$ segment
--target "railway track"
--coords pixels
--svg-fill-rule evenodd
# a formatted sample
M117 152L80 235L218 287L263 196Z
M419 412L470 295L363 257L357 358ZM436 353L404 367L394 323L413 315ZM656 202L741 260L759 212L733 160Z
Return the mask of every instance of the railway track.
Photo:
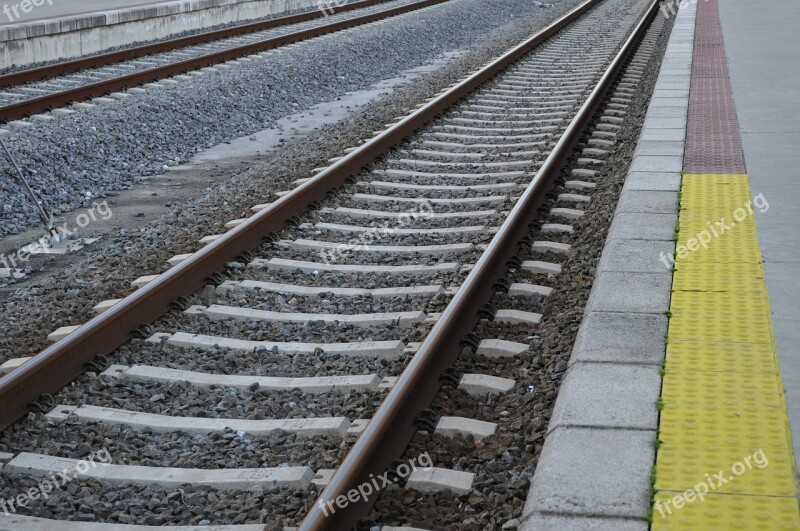
M19 119L79 102L110 95L115 99L129 96L122 91L163 80L167 83L176 82L167 78L189 73L238 59L249 60L257 59L259 54L276 48L439 4L449 0L363 0L320 11L309 12L142 46L4 75L0 79L0 123Z
M0 427L9 428L0 442L15 453L3 456L2 476L21 492L62 468L80 471L81 488L57 492L60 500L44 513L62 522L0 516L0 525L71 529L65 518L94 520L94 508L85 499L110 506L108 520L119 523L204 525L213 520L238 523L261 521L310 529L346 529L367 513L375 499L350 501L338 511L336 501L372 478L384 474L420 428L447 435L491 436L493 423L454 417L431 419L422 413L445 382L478 397L507 392L520 382L485 374L452 374L449 370L479 319L534 329L542 319L535 306L552 291L546 284L559 274L564 254L570 252L571 224L581 216L599 177L595 170L612 145L650 50L646 45L609 98L609 91L657 13L656 4L639 0L590 0L525 42L436 97L269 204L254 206L251 218L231 221L227 234L209 236L196 254L175 257L168 272L136 281L137 291L0 381ZM406 485L424 491L471 489L470 472L434 467L413 472ZM582 147L566 193L551 198L548 193L601 104L605 104L588 146ZM478 356L505 361L524 354L529 345L495 336L472 345ZM81 460L103 448L113 465L80 469ZM511 307L485 308L498 289L525 303ZM47 397L88 370L78 383L61 391L55 409ZM549 238L526 242L531 223ZM517 271L515 283L497 285L510 266ZM521 245L528 246L535 260L515 261ZM50 411L17 423L30 409ZM540 209L550 198L558 205L548 211ZM171 507L176 503L189 510L179 515Z

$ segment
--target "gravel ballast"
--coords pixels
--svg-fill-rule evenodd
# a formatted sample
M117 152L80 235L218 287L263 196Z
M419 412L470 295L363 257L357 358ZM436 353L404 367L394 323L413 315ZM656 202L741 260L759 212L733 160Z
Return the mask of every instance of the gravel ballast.
M517 18L545 19L555 10L527 0L498 0L488 8L485 0L456 0L276 51L269 58L221 68L194 79L180 81L176 86L154 89L117 102L46 122L21 130L11 128L5 138L21 164L31 173L34 187L57 214L83 206L109 191L126 190L143 177L158 174L169 166L186 162L199 150L273 126L279 118L393 76L448 51L463 48ZM32 205L4 162L0 193L0 235L14 234L37 221Z

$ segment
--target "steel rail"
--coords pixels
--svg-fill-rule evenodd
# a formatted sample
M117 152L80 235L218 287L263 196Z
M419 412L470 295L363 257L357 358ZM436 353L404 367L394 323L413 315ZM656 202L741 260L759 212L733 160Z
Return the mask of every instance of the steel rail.
M380 407L300 526L299 531L316 531L349 529L368 513L377 498L365 501L359 496L353 504L347 494L357 492L357 487L384 473L393 461L400 458L417 429L415 422L417 415L432 403L441 386L440 376L458 357L462 340L472 331L479 319L479 311L495 294L494 282L506 273L509 260L518 253L521 241L529 231L529 223L536 218L537 211L545 201L547 193L552 187L615 79L658 11L658 0L653 0L616 56L564 132L482 255ZM326 504L338 499L348 500L345 511Z
M359 172L504 68L565 26L601 0L587 1L559 19L518 47L513 49L367 142L222 236L99 315L93 318L71 334L52 345L15 370L0 379L0 431L26 414L41 395L54 393L83 373L95 357L109 354L130 339L142 325L153 322L171 309L171 303L181 297L190 295L204 286L213 274L225 270L227 264L245 252L257 248L273 233L283 228L290 219L327 195L331 191Z
M4 88L67 74L165 52L274 28L312 20L326 16L363 8L391 1L392 0L360 0L340 6L325 7L325 12L321 9L232 27L215 30L115 51L6 74L0 76L0 88Z
M0 107L0 123L22 118L28 115L43 112L75 102L83 101L165 78L232 60L301 41L399 15L449 1L450 0L422 0L409 4L396 7L314 28L307 29L260 41L145 70L30 99Z

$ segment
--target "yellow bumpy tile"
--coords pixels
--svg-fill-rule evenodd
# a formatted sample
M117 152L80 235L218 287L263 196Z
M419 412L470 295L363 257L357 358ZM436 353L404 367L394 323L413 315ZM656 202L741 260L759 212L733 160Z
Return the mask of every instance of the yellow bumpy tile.
M739 496L722 494L705 496L704 501L695 498L693 502L678 508L673 508L675 496L684 496L673 492L664 491L656 493L653 511L653 522L651 527L652 531L676 531L680 530L727 531L735 530L762 531L797 531L800 527L800 512L797 501L794 497Z
M678 265L673 277L673 291L687 291L726 292L733 291L741 293L756 293L766 295L766 287L762 278L747 274L761 268L761 264L751 263L734 263L724 264L726 268L717 271L714 267L719 264L697 262L689 263L684 262ZM742 275L734 273L736 266L741 266Z
M734 315L716 315L710 316L675 314L669 319L668 337L669 341L703 341L741 343L773 343L772 327L768 315L762 316L751 315L747 320Z
M662 400L665 405L693 405L706 408L716 407L736 409L752 407L782 409L786 407L780 378L775 374L753 374L737 372L704 372L671 370L668 363L662 385Z
M696 404L686 405L672 405L665 402L660 416L659 439L665 444L696 446L717 446L750 447L787 450L791 448L787 414L785 409L752 407L743 406L734 408L726 407L705 407Z
M677 291L672 294L671 305L670 309L673 315L680 314L707 315L726 315L747 316L768 315L770 310L769 302L765 293L716 292L692 291Z
M688 489L703 491L703 483L708 493L746 494L764 496L793 496L796 491L795 466L792 452L773 449L726 447L689 447L663 444L658 451L657 466L656 489L682 492Z
M681 341L673 340L668 343L666 351L666 370L722 372L743 373L766 373L777 374L778 368L772 344L738 343L727 343L696 341Z

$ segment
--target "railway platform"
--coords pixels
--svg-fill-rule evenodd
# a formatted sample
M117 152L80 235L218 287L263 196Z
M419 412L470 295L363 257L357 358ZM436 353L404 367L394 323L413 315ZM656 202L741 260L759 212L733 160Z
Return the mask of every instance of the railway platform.
M271 0L195 0L191 1L137 0L82 1L58 0L10 0L0 6L0 69L12 66L23 66L56 60L63 60L98 53L136 43L169 38L181 34L232 23L239 23L291 11L314 8L320 3L316 0L290 0L286 2L275 2Z
M705 0L661 5L675 22L659 77L603 256L527 501L524 529L799 529L797 455L800 448L800 360L797 320L800 299L795 283L800 263L800 244L795 230L800 193L792 181L798 162L798 71L792 67L800 47L792 32L800 17L800 7L786 0L765 5L739 0Z

